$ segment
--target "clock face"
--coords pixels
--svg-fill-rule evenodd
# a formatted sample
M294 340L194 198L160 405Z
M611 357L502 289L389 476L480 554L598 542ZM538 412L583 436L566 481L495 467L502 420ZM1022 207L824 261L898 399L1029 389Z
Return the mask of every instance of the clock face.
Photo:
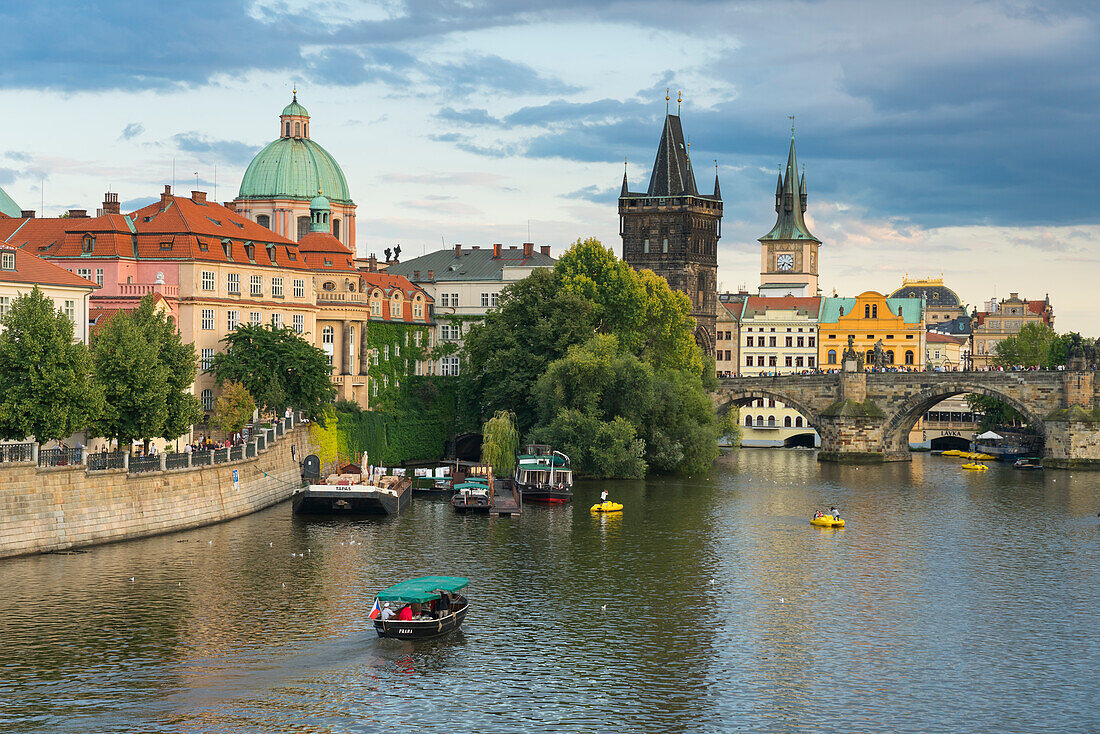
M794 264L794 258L792 254L780 254L777 258L777 268L781 271L788 271L792 269Z

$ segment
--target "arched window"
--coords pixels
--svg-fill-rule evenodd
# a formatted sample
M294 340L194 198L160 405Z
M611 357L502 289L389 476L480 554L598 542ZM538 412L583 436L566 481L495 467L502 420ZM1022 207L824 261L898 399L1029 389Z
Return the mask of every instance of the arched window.
M886 363L891 365L895 363L895 355L893 350L886 350Z
M297 219L297 235L296 239L301 239L310 231L310 216L299 216Z
M204 389L201 393L201 401L204 412L213 410L213 394L211 389Z
M308 138L309 137L308 132L308 122L304 122L303 127L304 137Z
M745 420L745 426L747 427L751 427L753 422L752 420L752 416L750 415L746 415Z
M874 349L867 349L865 356L865 365L869 367L874 365Z
M285 136L288 137L291 135L291 126L290 122L286 122L285 127Z
M266 228L270 228L270 216L262 214L257 216L256 220L259 225Z
M791 417L787 415L784 419L784 427L791 427L792 423Z
M294 133L295 137L300 137L300 123L295 121L294 126Z
M877 304L871 306L871 317L877 319Z
M845 307L841 306L839 308L839 316L844 316L844 308Z
M836 350L828 350L828 364L836 364L837 355Z
M335 238L340 239L340 220L337 218L332 218L332 233Z
M870 318L871 316L871 307L869 304L865 304L865 318Z
M905 353L905 365L914 365L914 352L911 350L907 350Z
M764 417L761 415L756 417L756 425L760 427L764 427Z
M803 418L800 416L796 416L795 421L795 427L803 427Z
M776 418L774 415L768 417L768 426L771 427L776 427Z

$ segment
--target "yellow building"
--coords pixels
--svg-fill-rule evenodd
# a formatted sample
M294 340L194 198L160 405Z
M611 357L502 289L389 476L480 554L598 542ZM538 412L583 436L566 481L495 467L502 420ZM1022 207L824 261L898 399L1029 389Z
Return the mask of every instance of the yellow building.
M864 356L865 368L869 369L874 366L874 349L876 344L882 344L884 368L924 369L925 331L923 321L923 298L889 298L875 291L867 291L854 298L823 298L819 322L819 362L822 370L839 370L851 336L855 351Z

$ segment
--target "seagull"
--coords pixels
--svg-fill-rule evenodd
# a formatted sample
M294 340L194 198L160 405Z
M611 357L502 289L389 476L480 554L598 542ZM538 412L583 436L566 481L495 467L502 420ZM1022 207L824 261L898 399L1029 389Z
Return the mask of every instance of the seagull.
M716 583L715 579L711 578L709 582L712 586L713 585Z
M780 603L785 603L785 599L782 597L779 599Z
M129 580L131 583L135 581L135 577L130 577Z
M285 583L282 583L282 588L285 588Z
M269 542L269 547L273 547L273 542Z
M601 611L606 611L607 607L607 605L605 604L601 606Z
M208 541L208 545L212 545L213 540L209 540L211 541Z
M307 553L311 553L311 549L307 549Z

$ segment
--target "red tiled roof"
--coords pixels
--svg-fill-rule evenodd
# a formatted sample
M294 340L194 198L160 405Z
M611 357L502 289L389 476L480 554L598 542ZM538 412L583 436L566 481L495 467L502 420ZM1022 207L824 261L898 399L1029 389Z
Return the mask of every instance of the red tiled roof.
M789 310L794 309L803 310L816 315L820 312L821 297L784 296L780 297L751 296L746 300L745 315L750 310L758 312L765 312L770 309L783 310Z
M355 255L351 250L341 243L330 232L311 231L301 238L298 244L298 248L307 266L312 270L327 272L343 272L354 273L358 272L354 262Z
M0 281L44 285L80 287L86 288L90 291L98 287L95 283L77 275L34 254L0 242L0 252L15 252L15 270L0 270Z
M964 337L957 337L932 331L926 333L926 341L929 343L948 343L960 345L968 340Z

